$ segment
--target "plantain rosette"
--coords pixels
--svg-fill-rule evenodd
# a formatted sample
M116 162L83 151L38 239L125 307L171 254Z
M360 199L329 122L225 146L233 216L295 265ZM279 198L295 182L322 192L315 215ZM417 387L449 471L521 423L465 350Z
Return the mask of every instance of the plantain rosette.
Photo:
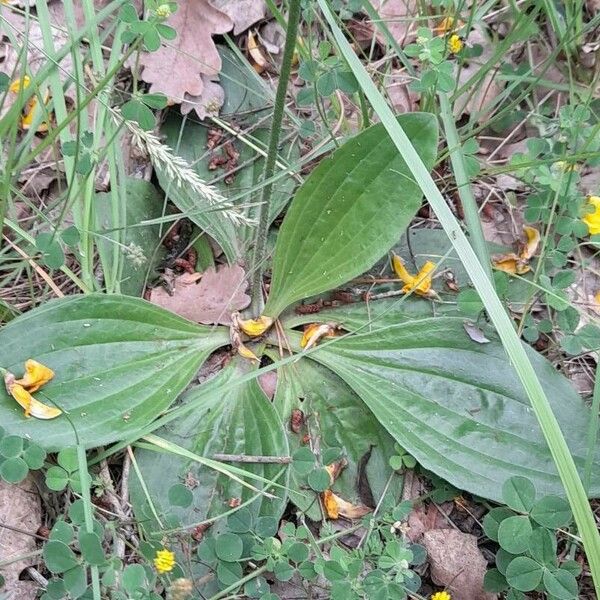
M277 236L273 259L272 284L263 314L282 323L292 354L280 354L277 337L270 332L251 348L275 361L279 379L274 400L269 400L256 382L259 369L237 356L211 382L191 388L172 410L170 422L157 432L163 446L145 440L136 453L142 477L131 482L135 512L150 534L190 531L196 523L228 513L240 502L254 518L279 518L289 498L312 518L320 516L320 503L300 473L283 463L240 465L249 475L237 480L204 460L222 454L289 456L303 444L303 432L290 426L291 411L301 409L310 427L321 428L321 447L315 458L316 468L328 449L339 448L349 464L332 487L337 494L352 502L379 501L389 479L391 502L397 497L401 482L392 478L388 463L396 441L427 468L459 488L493 500L500 500L502 485L510 476L523 475L534 481L538 494L563 494L562 484L526 395L495 333L485 331L490 343L476 343L465 331L462 317L433 316L429 297L398 299L333 309L299 319L284 312L298 302L338 287L367 271L398 241L421 205L421 192L382 126L376 124L354 137L321 162L296 193ZM64 413L51 421L28 420L10 395L0 392L0 423L9 433L27 436L50 451L80 442L89 448L124 440L132 441L174 403L212 352L229 344L229 331L195 325L144 301L123 296L89 295L54 301L13 320L0 331L0 366L20 375L25 361L32 358L52 368L56 377L36 394L38 400L59 407ZM569 382L543 357L528 349L579 469L583 469L590 412ZM433 167L437 146L437 122L432 114L405 114L398 119L427 166ZM302 355L300 321L335 324L341 336L323 340ZM192 503L185 507L174 500L177 484L192 490ZM600 469L594 467L590 496L600 495Z

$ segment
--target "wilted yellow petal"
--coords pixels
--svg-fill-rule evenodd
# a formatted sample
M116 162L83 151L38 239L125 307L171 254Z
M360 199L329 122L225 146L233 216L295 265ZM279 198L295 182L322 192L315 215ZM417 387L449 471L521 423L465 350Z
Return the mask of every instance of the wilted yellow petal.
M453 30L455 21L454 17L448 16L443 18L441 22L435 27L433 31L439 35L442 35L449 32Z
M540 234L538 230L532 227L526 226L523 229L527 237L527 242L520 254L521 259L527 261L532 258L535 254L539 245L540 239Z
M317 323L313 323L306 326L300 344L303 349L307 350L316 345L321 338L326 337L335 337L337 329L340 327L335 323L325 323L321 324Z
M25 364L26 374L20 379L15 380L15 383L22 386L32 393L36 391L51 380L54 376L54 372L46 366L32 359L28 359Z
M400 256L394 254L392 260L393 268L398 278L406 284L411 286L414 282L414 278L406 269L403 261Z
M256 71L261 72L266 68L268 62L263 54L261 49L252 31L248 31L247 45L248 51L255 64L254 65Z
M431 287L432 281L432 275L436 267L434 263L428 260L422 267L414 278L417 285L416 292L424 295L428 293Z
M436 267L435 263L428 261L424 264L418 273L414 276L407 271L403 261L400 257L394 254L392 261L394 270L396 274L405 284L402 289L402 293L408 293L413 291L418 294L427 297L435 296L435 293L431 290L432 280L432 274Z
M354 505L338 496L330 490L326 490L323 494L322 497L327 517L331 519L336 519L341 516L350 519L355 519L360 518L373 510L368 507L363 505Z
M526 260L524 260L519 256L514 253L510 253L502 255L496 255L493 259L493 264L496 269L503 271L509 274L517 274L521 275L530 271L530 266L528 265Z
M9 87L9 91L13 93L17 93L23 89L27 88L30 84L30 78L28 75L24 75L23 78L17 79L13 81Z
M330 479L330 484L333 485L335 481L339 476L342 471L348 464L347 459L343 458L339 460L326 466L325 465L325 470L329 473Z
M16 383L13 373L6 373L4 380L7 391L25 411L25 417L32 416L39 419L47 420L52 419L62 414L61 410L57 408L48 406L38 401L22 386Z
M588 205L594 206L594 211L590 213L585 214L582 219L584 223L588 226L589 234L592 235L596 235L600 234L600 197L596 196L590 196L588 199Z
M262 335L273 323L273 318L263 315L256 319L243 320L239 319L238 321L240 329L247 335L251 337L256 337Z
M239 355L246 359L254 361L259 363L260 359L246 346L242 343L240 343L237 348Z
M37 120L39 112L41 109L37 98L34 96L28 100L23 112L20 123L23 130L27 130L30 129L34 121ZM38 126L36 131L39 133L44 133L48 131L48 123L44 121L41 121ZM47 103L49 98L49 94L45 95L44 103Z
M325 490L322 495L323 503L325 510L326 516L330 519L339 519L339 512L338 505L336 500L336 496L329 490Z

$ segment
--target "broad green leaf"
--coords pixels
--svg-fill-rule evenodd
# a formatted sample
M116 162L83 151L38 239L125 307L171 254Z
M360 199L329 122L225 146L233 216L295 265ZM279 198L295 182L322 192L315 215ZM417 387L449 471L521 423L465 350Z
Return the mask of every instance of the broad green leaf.
M535 488L531 481L525 478L516 476L511 478L504 483L502 493L504 502L515 511L523 513L528 513L533 506L535 500L536 494Z
M388 250L396 243L418 210L422 195L409 170L382 125L374 125L347 142L328 159L322 161L298 191L287 213L277 239L273 262L273 277L265 314L275 317L296 301L334 288L367 270ZM426 164L431 167L435 159L437 147L437 123L434 115L420 113L400 115L399 120Z
M126 178L124 185L123 197L125 210L123 217L125 221L116 232L112 216L111 193L97 193L94 204L97 236L96 241L102 263L109 274L116 258L120 260L122 267L119 278L121 293L137 297L141 296L148 276L153 277L155 267L165 255L165 248L160 242L160 225L140 226L140 222L160 217L163 211L163 200L157 188L149 182L133 178Z
M278 371L278 382L274 405L285 426L294 460L290 475L290 495L293 502L313 520L321 519L321 511L314 495L307 488L307 475L316 466L315 457L306 446L301 445L302 438L308 431L308 426L320 432L321 453L325 454L329 448L342 448L347 464L332 487L336 494L354 504L367 502L371 493L373 503L379 502L392 473L388 460L395 452L393 439L377 421L357 395L334 373L310 360L302 359L292 365L281 367ZM292 409L301 409L309 421L297 434L290 427ZM402 488L402 478L395 474L388 486L387 497L392 503Z
M564 498L550 495L540 499L533 507L531 511L531 518L539 524L550 529L556 529L567 526L573 520L573 515L569 505Z
M537 562L530 558L523 556L518 556L508 565L506 573L506 579L511 586L520 591L527 592L534 590L542 579L543 569Z
M498 533L498 540L501 547L508 552L515 555L524 553L528 549L530 537L532 533L532 527L531 522L527 516L512 516L502 521L499 526Z
M237 380L251 368L246 361L235 359L210 382L192 390L182 398L183 402L192 401L199 394L205 398L205 403L193 413L171 423L157 434L190 451L209 458L217 454L288 456L288 446L283 427L273 406L268 400L254 378L236 386ZM278 487L268 490L278 497L270 499L256 493L225 475L217 472L191 459L169 453L138 449L136 455L140 472L155 509L164 527L187 527L231 512L230 502L239 500L251 513L253 519L263 516L275 517L277 523L286 505L285 490ZM136 516L149 535L163 536L139 480L134 476L131 483L131 496ZM286 467L280 464L231 464L284 486L287 482ZM188 508L173 506L168 498L171 485L188 481L194 499ZM218 519L211 526L210 535L219 535L226 528L226 519ZM256 479L246 479L256 487L263 487ZM201 576L205 571L198 565L195 575Z
M572 573L564 569L545 569L543 576L543 582L547 592L555 598L562 600L571 600L579 597L579 590L576 578Z
M48 570L54 573L62 573L71 569L77 566L79 562L75 554L67 545L60 541L53 540L48 542L44 545L43 552L44 561Z
M196 325L145 301L124 296L86 295L52 301L16 319L0 330L0 365L21 377L26 359L33 358L53 369L56 377L33 395L48 405L56 405L67 413L49 421L25 418L22 409L4 390L0 390L0 421L10 433L25 436L47 450L56 450L81 443L91 447L107 444L130 436L149 423L169 406L190 381L206 357L218 347L227 343L229 337L225 332Z
M425 467L460 488L500 502L504 482L513 475L525 476L534 483L538 497L551 493L564 494L555 466L527 397L497 339L491 333L485 332L492 342L478 345L467 336L461 318L442 317L420 319L373 332L346 337L323 345L310 355L340 376L364 401L381 423L411 455ZM590 417L589 411L569 382L542 357L528 348L528 352L540 379L547 390L555 413L577 464L582 470L586 454L586 433ZM594 477L590 490L591 497L600 494L600 476L596 451Z

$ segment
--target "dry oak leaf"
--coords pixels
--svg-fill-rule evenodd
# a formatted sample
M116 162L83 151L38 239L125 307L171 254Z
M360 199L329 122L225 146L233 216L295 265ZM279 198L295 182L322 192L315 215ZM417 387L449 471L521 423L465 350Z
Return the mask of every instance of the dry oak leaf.
M143 68L142 79L151 84L150 93L161 92L167 96L171 103L181 103L187 94L193 97L201 97L205 87L205 81L201 76L215 77L220 71L222 66L220 56L211 36L226 33L232 29L234 23L227 14L216 8L207 0L183 0L178 3L178 9L164 22L177 31L177 38L161 46L158 51L150 53L142 53L140 61Z
M31 475L18 485L10 485L0 480L0 521L4 524L17 528L18 532L4 527L0 527L0 560L7 561L13 557L26 556L36 550L36 540L34 536L42 522L40 498L34 481ZM19 577L22 571L28 567L36 564L36 557L29 556L0 568L0 574L5 580L5 585L1 588L0 592L13 600L34 600L40 589L39 585L31 581L21 581Z
M264 0L213 0L213 4L228 15L233 22L234 28L233 35L238 35L265 17L267 12L267 7Z
M484 577L487 567L487 562L477 545L477 538L473 535L452 529L434 529L425 532L421 543L425 546L429 559L432 581L437 585L445 588L450 592L453 600L492 600L498 597L494 594L485 592L483 586Z
M201 273L185 273L174 278L172 295L160 286L151 290L150 301L164 308L192 321L204 324L231 324L231 313L246 308L250 302L250 298L245 292L247 285L244 269L237 265L223 266L217 271L212 267Z

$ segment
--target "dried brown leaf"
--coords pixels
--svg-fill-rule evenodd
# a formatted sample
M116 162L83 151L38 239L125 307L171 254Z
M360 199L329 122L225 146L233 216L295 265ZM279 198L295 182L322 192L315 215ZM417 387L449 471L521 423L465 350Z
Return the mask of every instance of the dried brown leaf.
M206 81L202 76L214 77L221 71L222 62L212 37L232 30L233 22L227 14L215 7L207 0L183 0L178 3L178 8L165 22L177 31L177 37L155 52L142 54L140 61L143 68L142 79L151 84L150 89L151 93L161 92L168 96L171 102L180 103L185 100L187 94L193 97L202 97L206 86Z
M213 5L223 11L232 20L234 29L233 31L234 35L238 35L265 17L267 12L266 3L262 0L213 0Z
M432 579L435 584L445 588L450 592L453 600L491 600L497 598L495 594L486 593L483 588L483 582L488 563L477 546L477 538L473 535L452 529L434 529L424 533L422 543L426 548L429 559Z
M192 321L207 324L231 324L231 312L246 308L251 300L245 292L247 285L244 270L239 266L222 266L217 272L213 267L202 273L185 273L176 277L173 283L173 292L171 296L163 287L154 288L150 295L150 301Z
M215 81L211 80L211 78L205 75L201 75L204 86L201 96L193 96L186 93L185 98L181 105L181 114L186 115L194 109L199 118L203 120L209 115L217 115L225 100L224 89Z
M16 528L21 531L16 531L0 526L0 555L3 561L32 552L36 550L36 540L34 536L41 524L41 504L36 487L31 476L18 485L9 485L0 480L0 520L2 524ZM1 591L9 597L21 600L33 600L39 590L37 585L29 581L20 581L19 576L24 569L37 563L35 557L20 560L0 568L0 574L5 580L5 585Z
M467 334L471 340L476 342L480 344L485 344L490 342L481 329L474 323L470 321L466 320L463 322L463 326Z
M414 18L418 12L418 4L416 0L375 0L373 3L374 8L378 11L380 18L384 20L394 39L402 46L414 41L418 21ZM386 43L382 35L378 31L378 36L384 44Z

